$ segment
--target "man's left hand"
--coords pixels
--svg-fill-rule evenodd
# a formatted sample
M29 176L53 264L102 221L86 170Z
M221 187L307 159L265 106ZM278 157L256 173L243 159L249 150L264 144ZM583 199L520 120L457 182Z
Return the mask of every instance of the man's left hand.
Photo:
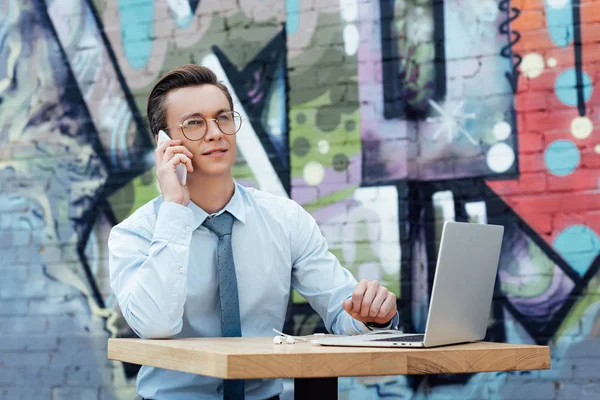
M377 281L373 281L361 280L356 287L351 298L343 302L343 308L355 319L364 323L372 322L378 324L386 324L390 322L395 315L397 310L396 301L396 296Z

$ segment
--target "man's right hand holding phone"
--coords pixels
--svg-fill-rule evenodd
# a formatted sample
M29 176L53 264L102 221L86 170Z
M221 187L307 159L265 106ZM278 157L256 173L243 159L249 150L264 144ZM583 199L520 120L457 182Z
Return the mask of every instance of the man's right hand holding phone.
M182 143L180 139L169 139L159 145L155 151L155 156L157 176L162 196L164 202L174 202L186 206L190 203L190 197L188 188L180 183L176 173L176 166L184 163L188 172L193 172L193 166L191 160L193 155Z

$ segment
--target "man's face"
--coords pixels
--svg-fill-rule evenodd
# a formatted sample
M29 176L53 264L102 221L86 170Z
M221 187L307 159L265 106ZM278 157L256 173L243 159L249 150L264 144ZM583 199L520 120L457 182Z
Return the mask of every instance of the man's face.
M236 135L226 135L219 129L216 120L222 118L223 112L231 111L227 97L217 86L209 84L198 86L182 88L169 92L166 99L167 113L166 117L171 139L181 139L183 145L193 153L192 163L194 168L193 175L208 176L231 175L231 169L236 159ZM177 126L191 120L196 127L200 121L198 117L204 118L206 122L206 133L201 140L190 140L183 134L182 129Z

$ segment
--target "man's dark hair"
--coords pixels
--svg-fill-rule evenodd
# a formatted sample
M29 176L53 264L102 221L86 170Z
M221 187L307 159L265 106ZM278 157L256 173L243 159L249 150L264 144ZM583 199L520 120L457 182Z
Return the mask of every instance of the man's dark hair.
M210 84L219 88L225 95L229 103L231 110L233 110L233 101L230 93L227 87L222 83L218 81L215 73L209 68L193 64L185 64L164 74L154 86L148 98L147 112L150 128L153 135L157 135L158 131L166 127L166 98L169 92L181 88Z

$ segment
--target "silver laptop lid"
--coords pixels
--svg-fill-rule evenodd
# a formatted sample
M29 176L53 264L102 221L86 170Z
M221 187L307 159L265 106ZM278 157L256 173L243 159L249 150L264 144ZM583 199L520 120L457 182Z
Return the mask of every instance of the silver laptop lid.
M497 225L455 222L446 221L444 225L441 238L424 341L425 346L431 346L481 340L485 337L490 314L491 304L498 267L504 227Z

